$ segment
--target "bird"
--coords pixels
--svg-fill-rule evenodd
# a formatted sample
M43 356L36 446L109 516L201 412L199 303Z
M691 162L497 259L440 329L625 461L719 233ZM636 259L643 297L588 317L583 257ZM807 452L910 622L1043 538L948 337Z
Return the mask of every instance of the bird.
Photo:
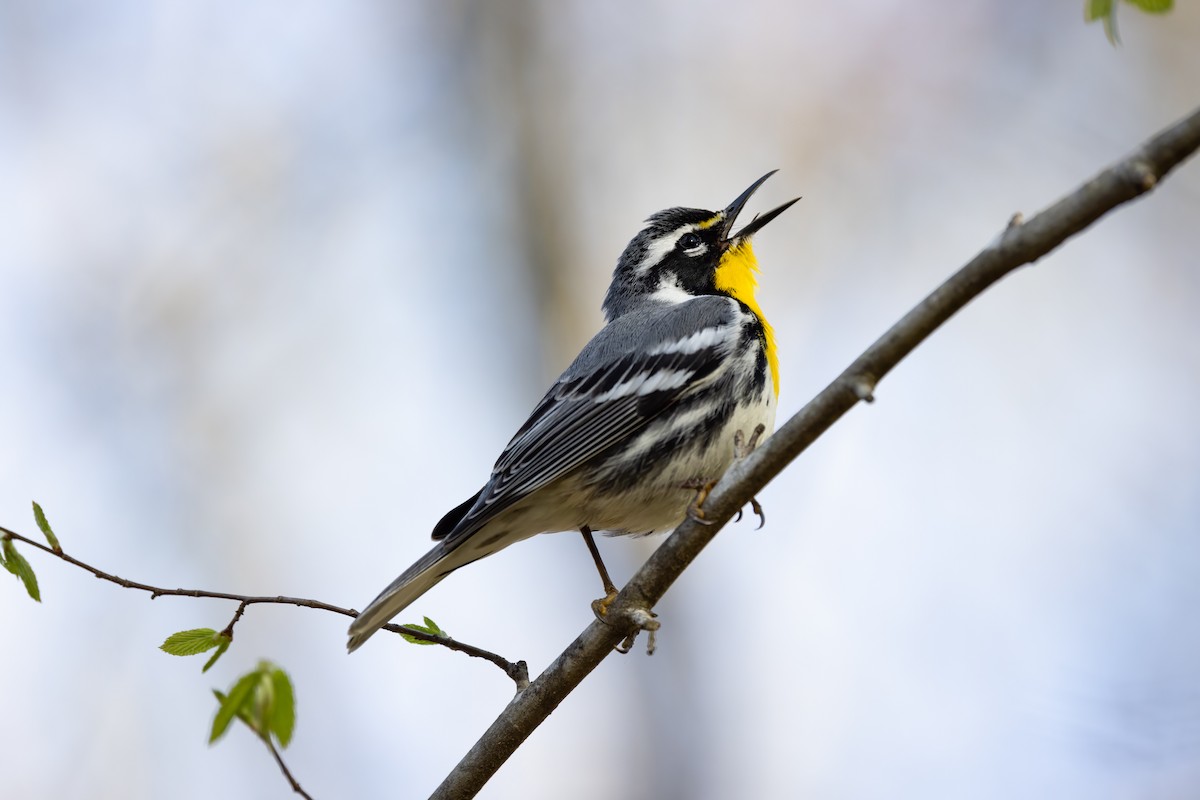
M771 170L718 212L678 206L653 214L620 255L602 305L606 322L545 394L499 456L483 489L444 515L431 532L435 545L380 593L355 619L348 630L350 653L451 572L539 533L580 530L601 576L607 598L592 605L601 614L617 592L594 543L593 530L622 536L672 531L690 514L701 514L698 501L732 463L743 432L772 432L779 389L779 364L774 333L755 296L758 267L750 238L801 198L794 199L758 216L734 233L734 222L754 193L776 170Z

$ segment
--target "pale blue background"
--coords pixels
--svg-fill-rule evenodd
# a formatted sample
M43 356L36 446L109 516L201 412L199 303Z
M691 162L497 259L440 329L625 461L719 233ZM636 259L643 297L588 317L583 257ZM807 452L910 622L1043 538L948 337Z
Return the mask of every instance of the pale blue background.
M613 3L9 2L0 14L0 524L33 533L29 500L43 502L70 553L132 578L172 586L308 596L359 608L425 549L433 522L482 483L494 457L549 382L600 323L599 305L614 259L648 213L676 204L720 207L767 169L780 167L750 210L805 197L759 237L763 305L776 327L783 359L781 414L794 412L896 318L1000 231L1014 211L1034 213L1200 102L1200 9L1188 2L1162 20L1122 8L1123 48L1113 49L1074 2ZM489 798L1193 798L1200 795L1200 225L1200 163L1190 163L1159 190L977 300L882 383L875 406L855 410L762 494L769 525L727 529L664 600L658 655L611 658L548 721L484 791ZM172 630L227 624L232 603L147 597L104 584L39 554L27 553L43 583L40 607L0 579L3 796L15 798L291 797L268 754L242 729L209 750L210 693L265 656L288 667L298 687L298 729L287 759L315 798L425 797L511 697L509 681L482 662L384 637L346 658L343 618L295 608L252 607L214 672L154 649ZM542 668L587 624L598 583L578 536L540 537L453 576L405 616L431 615L454 635ZM627 577L657 540L601 542L615 575Z

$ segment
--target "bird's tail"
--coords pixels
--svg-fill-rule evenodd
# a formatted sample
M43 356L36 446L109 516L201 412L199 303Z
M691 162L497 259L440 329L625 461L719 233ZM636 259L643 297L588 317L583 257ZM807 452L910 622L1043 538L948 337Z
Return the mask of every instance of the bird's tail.
M457 548L447 548L444 544L439 543L403 573L377 596L359 615L349 627L348 651L353 652L380 628L454 570L463 565L457 555Z

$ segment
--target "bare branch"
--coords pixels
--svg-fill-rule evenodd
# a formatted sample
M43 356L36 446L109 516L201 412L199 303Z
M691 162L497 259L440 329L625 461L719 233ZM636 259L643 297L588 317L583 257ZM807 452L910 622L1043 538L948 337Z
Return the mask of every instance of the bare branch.
M471 798L532 732L617 645L640 628L640 622L725 523L763 487L859 401L871 402L878 382L930 334L993 283L1023 265L1034 262L1118 206L1154 188L1161 179L1200 148L1200 114L1199 110L1145 142L1139 149L1025 223L1015 214L999 237L888 330L849 367L745 460L735 463L709 495L703 505L704 523L688 518L647 560L609 607L605 622L594 621L530 686L512 701L432 795L436 798Z
M0 537L13 539L38 549L90 573L96 577L125 588L147 592L152 599L164 596L173 596L218 599L236 601L239 605L230 623L222 632L232 638L233 629L249 605L260 604L283 604L322 610L353 618L358 616L358 611L311 599L282 596L255 596L195 589L169 589L133 581L108 573L69 555L1 526ZM496 665L513 681L519 693L529 684L527 665L524 661L512 662L492 652L447 637L435 635L401 625L389 624L381 628L387 631L445 647L472 657L482 658Z
M287 766L278 750L272 741L269 734L261 737L270 751L280 769L294 791L306 800L314 800L300 785Z
M236 623L240 620L249 604L247 601L243 600L239 604L232 619L225 629L221 630L221 635L228 637L231 641L233 638L233 630Z

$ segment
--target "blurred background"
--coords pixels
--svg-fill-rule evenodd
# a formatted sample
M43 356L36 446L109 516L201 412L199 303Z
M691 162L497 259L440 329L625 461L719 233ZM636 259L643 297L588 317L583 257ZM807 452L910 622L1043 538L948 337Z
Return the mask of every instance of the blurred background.
M782 350L782 422L904 312L996 235L1014 212L1035 213L1200 103L1200 7L1187 3L1160 19L1122 7L1120 48L1072 2L617 3L44 2L9 0L0 15L0 523L35 536L29 501L42 502L68 553L126 577L165 586L305 596L359 609L426 548L433 523L482 484L495 457L549 383L602 322L599 306L616 257L649 213L675 204L719 209L767 169L780 168L748 211L805 198L758 237L762 300ZM1159 189L988 292L933 337L762 494L768 525L727 528L663 601L658 653L609 658L492 779L484 798L1193 798L1200 795L1200 240L1200 163L1190 162ZM315 798L426 797L511 698L512 683L489 664L383 635L347 658L344 617L290 607L252 606L215 669L155 649L174 630L227 625L233 603L147 596L115 587L25 547L45 600L34 605L13 580L0 580L0 686L4 686L3 796L14 798L292 797L270 756L243 727L209 749L212 695L265 656L288 668L297 687L298 729L285 758ZM456 637L543 669L589 621L599 584L578 535L540 536L452 576L400 618L430 616ZM660 540L600 541L619 583Z

